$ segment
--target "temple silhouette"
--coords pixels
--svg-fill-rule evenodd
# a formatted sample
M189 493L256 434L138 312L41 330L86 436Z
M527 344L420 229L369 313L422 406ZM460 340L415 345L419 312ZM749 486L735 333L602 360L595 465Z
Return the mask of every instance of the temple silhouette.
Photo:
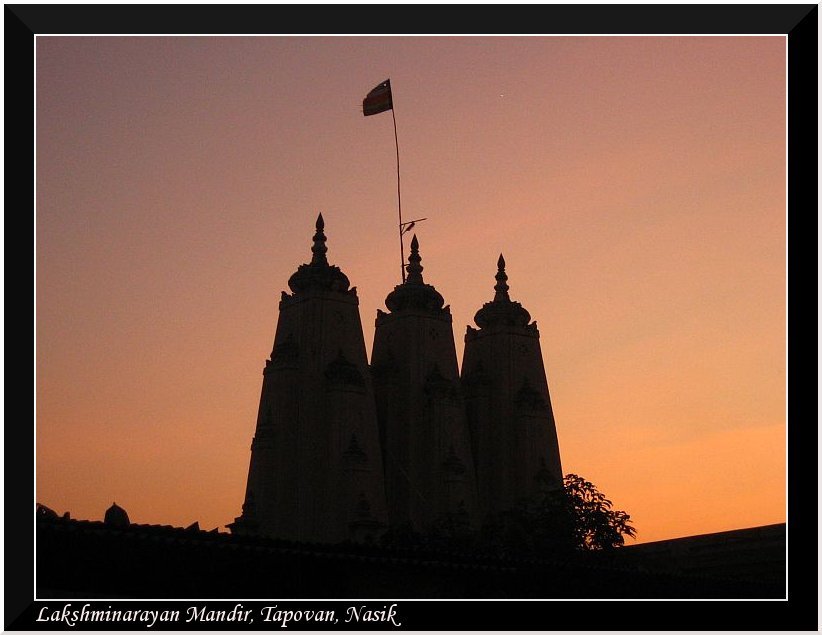
M228 527L237 535L258 535L309 542L372 541L389 527L403 526L422 533L445 519L475 529L488 515L511 509L518 500L563 485L557 435L537 328L526 308L510 299L504 258L499 255L493 299L476 311L476 328L467 327L461 375L458 369L450 308L434 286L424 281L418 237L413 236L404 282L388 293L385 302L388 312L377 310L371 365L367 360L356 289L339 267L329 264L322 214L317 217L310 264L301 264L287 282L292 293L282 292L273 350L263 369L263 382L242 512Z
M510 510L519 500L550 495L563 486L557 435L536 323L524 307L510 298L504 258L498 257L493 297L475 313L476 328L467 327L461 375L458 369L450 309L434 286L424 280L419 241L413 237L404 282L386 294L386 311L378 310L370 365L367 358L356 290L339 267L329 264L322 215L317 218L310 263L299 265L281 296L273 348L265 366L242 511L226 532L202 529L196 521L185 527L136 523L114 502L101 521L75 519L39 504L36 508L36 586L38 598L323 598L390 597L413 598L779 598L785 595L786 526L781 524L647 543L614 550L528 553L511 545L479 550L448 540L407 541L408 531L431 538L444 523L478 533L488 518ZM397 529L401 540L383 539Z

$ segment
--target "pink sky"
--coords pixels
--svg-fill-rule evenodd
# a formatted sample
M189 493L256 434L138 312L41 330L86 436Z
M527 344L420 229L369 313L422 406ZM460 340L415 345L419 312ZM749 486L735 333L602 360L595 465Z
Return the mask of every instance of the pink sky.
M37 501L78 518L98 519L115 499L136 522L222 527L240 513L265 357L271 351L280 292L298 265L309 260L314 218L324 213L330 259L357 285L367 349L370 353L375 313L399 278L395 154L390 113L363 118L359 106L367 91L390 76L399 130L404 218L429 217L416 228L426 277L451 305L458 356L475 311L492 298L497 256L504 252L512 295L538 322L565 471L584 475L634 518L639 542L785 521L785 37L37 37L37 419Z

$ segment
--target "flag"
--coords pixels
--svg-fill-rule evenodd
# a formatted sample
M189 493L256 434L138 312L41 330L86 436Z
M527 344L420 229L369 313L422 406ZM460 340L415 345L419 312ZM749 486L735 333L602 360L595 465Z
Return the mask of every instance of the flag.
M371 90L363 101L363 112L364 116L374 115L385 111L393 109L392 96L390 84L390 80L387 79L372 90Z

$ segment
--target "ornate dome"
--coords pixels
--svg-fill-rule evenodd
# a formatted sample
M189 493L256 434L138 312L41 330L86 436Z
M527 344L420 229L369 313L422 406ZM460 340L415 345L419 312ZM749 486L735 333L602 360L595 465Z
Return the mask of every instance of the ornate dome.
M531 318L528 311L518 302L511 301L508 293L509 287L507 283L508 276L505 272L505 261L501 253L498 260L498 271L495 277L497 282L494 288L496 293L493 301L485 304L476 314L474 319L479 328L484 328L495 325L517 326L528 327Z
M288 285L294 293L304 292L312 289L337 291L342 293L348 292L350 284L349 279L337 266L329 265L326 255L327 249L325 243L327 239L324 233L324 222L321 212L316 221L316 231L313 238L312 259L309 264L300 265L295 273L289 278Z
M420 309L436 311L442 310L444 302L442 295L432 286L424 283L422 275L421 257L419 253L419 243L415 234L411 243L411 253L408 258L407 270L408 274L404 283L397 286L386 298L385 303L387 308L392 311L407 309Z

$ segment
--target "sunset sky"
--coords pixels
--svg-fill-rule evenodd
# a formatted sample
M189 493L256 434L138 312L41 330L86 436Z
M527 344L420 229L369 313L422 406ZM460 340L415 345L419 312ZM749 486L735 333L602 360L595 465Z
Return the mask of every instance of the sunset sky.
M126 509L133 522L225 528L241 511L265 359L272 349L280 292L300 263L308 262L315 217L324 213L329 261L341 267L358 291L366 345L370 355L376 311L399 279L395 150L391 112L363 118L360 103L369 90L390 76L398 128L404 218L428 217L416 229L426 278L450 303L459 360L466 326L483 303L492 299L497 257L504 252L512 300L520 301L538 323L565 472L583 475L632 516L641 542L785 521L785 149L785 37L42 37L36 39L36 500L78 519L100 519L113 500Z

